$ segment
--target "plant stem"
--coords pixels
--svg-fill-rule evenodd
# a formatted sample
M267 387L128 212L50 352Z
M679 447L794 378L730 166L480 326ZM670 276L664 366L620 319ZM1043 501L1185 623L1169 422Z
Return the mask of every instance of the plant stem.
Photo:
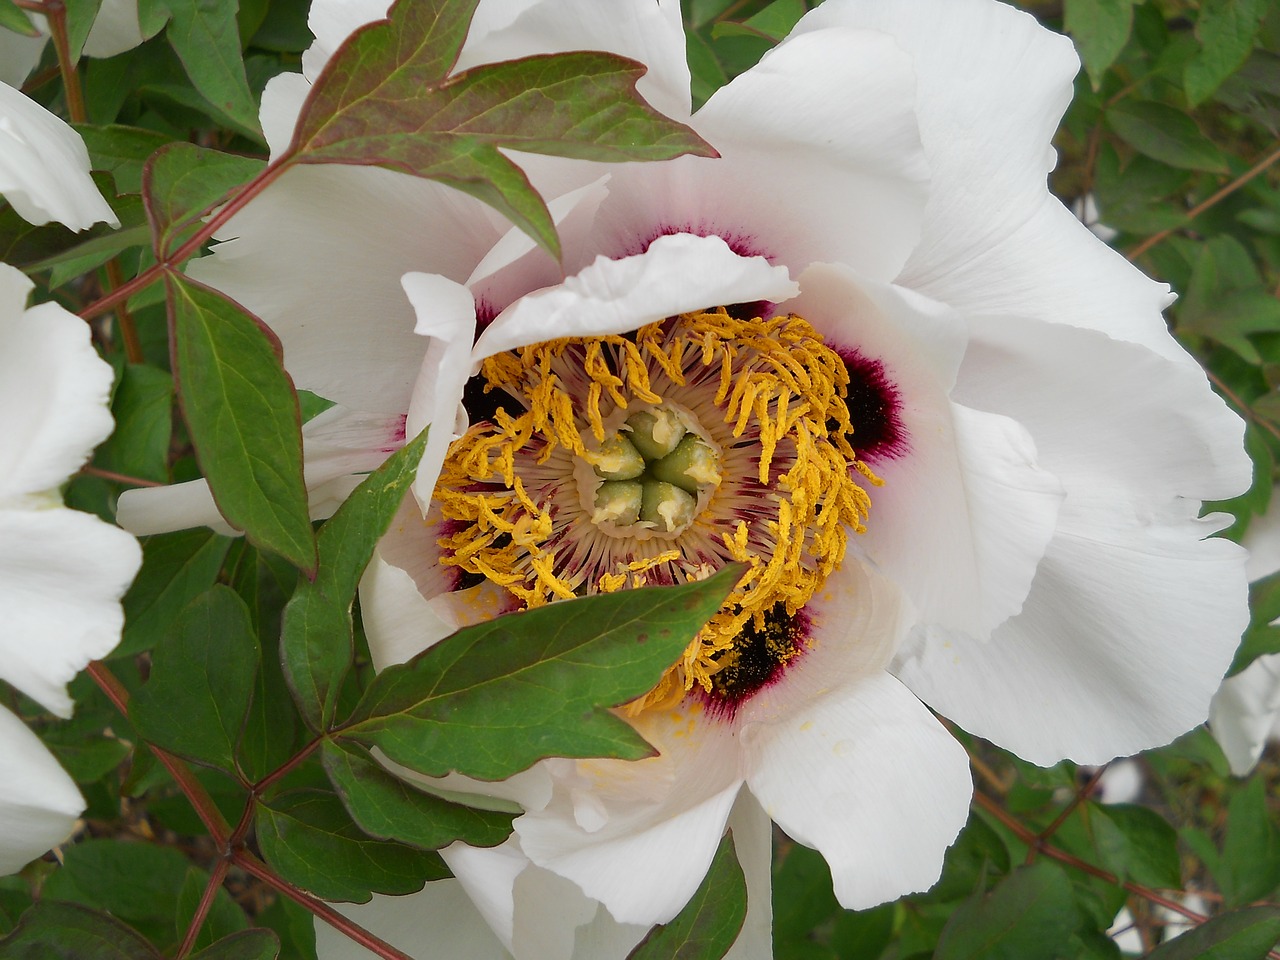
M146 745L168 771L189 801L216 844L221 848L225 848L231 831L229 826L206 789L184 762L161 748L149 743ZM127 717L128 713L129 692L102 661L93 661L86 667L89 674L122 714Z
M72 61L67 28L67 12L64 0L45 0L39 7L45 13L56 52L65 92L68 112L71 120L76 123L85 123L87 118L83 95L75 65Z
M87 464L78 471L82 474L93 476L119 483L136 487L159 487L167 485L161 482L147 480L98 468Z
M145 360L142 347L131 312L124 301L116 305L114 312L123 343L127 360L133 364L142 364ZM123 285L125 281L118 259L112 258L105 267L109 291L114 291Z
M1280 148L1277 148L1244 173L1187 212L1184 223L1176 227L1171 227L1153 235L1127 252L1126 256L1131 262L1140 256L1178 230L1182 229L1197 217L1265 171L1280 160Z
M196 939L212 905L214 899L225 878L231 862L224 858L215 863L195 912L189 924L183 940L175 956L175 960L183 960L193 949Z
M385 960L414 960L408 956L340 913L326 903L315 898L279 877L253 855L242 849L232 853L233 861L248 873L291 899L356 943Z

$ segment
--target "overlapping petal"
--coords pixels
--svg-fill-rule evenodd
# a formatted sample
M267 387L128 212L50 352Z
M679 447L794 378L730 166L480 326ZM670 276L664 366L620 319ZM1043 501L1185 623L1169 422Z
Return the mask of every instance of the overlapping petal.
M0 706L0 875L13 873L67 837L84 807L84 802L75 785L40 741L20 720L7 710Z

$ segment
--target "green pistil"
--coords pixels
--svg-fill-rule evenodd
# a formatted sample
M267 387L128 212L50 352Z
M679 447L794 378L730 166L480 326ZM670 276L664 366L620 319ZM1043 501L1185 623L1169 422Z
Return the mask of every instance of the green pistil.
M699 494L720 482L718 453L697 434L690 432L676 412L663 406L632 413L624 429L602 443L599 450L588 453L586 458L601 481L595 493L593 522L606 522L625 527L643 521L664 532L678 532L690 524L696 515Z

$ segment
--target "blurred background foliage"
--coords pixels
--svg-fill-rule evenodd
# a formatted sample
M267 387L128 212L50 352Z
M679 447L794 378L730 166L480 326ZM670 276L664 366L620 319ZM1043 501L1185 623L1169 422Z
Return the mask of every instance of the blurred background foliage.
M950 853L941 882L927 894L855 914L838 908L822 857L779 836L775 872L776 953L779 960L881 960L999 958L1217 957L1226 960L1262 957L1276 943L1280 868L1280 754L1271 747L1249 779L1233 778L1212 736L1203 728L1110 771L1034 767L957 731L972 753L978 794L969 824ZM1280 448L1280 5L1275 0L1024 0L1023 8L1074 39L1085 64L1059 134L1052 190L1108 242L1180 295L1166 315L1179 339L1205 366L1218 391L1246 418L1256 481L1248 494L1221 506L1237 518L1225 535L1237 538L1269 505ZM310 41L304 0L141 0L138 13L146 43L114 57L79 60L84 122L77 124L123 227L73 234L58 225L31 228L0 202L0 257L42 281L41 293L77 310L153 261L140 197L143 161L157 148L176 139L251 157L266 156L256 106L268 77L299 68ZM80 834L57 853L0 882L0 935L9 932L36 896L106 911L172 956L206 888L218 890L192 948L199 949L254 925L276 931L284 958L314 958L311 915L234 868L220 888L208 883L219 853L170 775L99 687L82 675L74 720L58 721L10 691L8 703L38 729L90 802ZM252 780L292 755L308 737L284 688L276 649L281 611L296 582L294 568L241 542L197 531L150 538L142 571L125 601L129 627L111 662L128 695L143 689L154 651L184 606L219 582L243 598L259 645L248 660L257 692L236 759ZM138 340L126 345L110 324L95 325L97 341L118 372L113 402L118 431L67 491L69 504L111 518L120 475L158 482L186 479L197 472L174 402L162 290L153 286L128 301ZM695 104L756 62L815 3L807 0L684 0ZM51 44L23 90L62 116L75 116ZM1273 627L1280 587L1267 581L1254 593L1257 607L1242 665L1255 655L1280 650ZM238 817L248 795L242 784L212 769L195 774L228 820ZM68 0L69 42L75 56L98 10L98 0ZM288 773L288 787L328 788L315 757ZM367 860L368 843L339 823L328 831L351 842L339 856ZM25 18L14 0L0 0L0 26L21 27ZM1222 917L1175 940L1171 936L1219 913ZM324 403L303 395L304 418Z

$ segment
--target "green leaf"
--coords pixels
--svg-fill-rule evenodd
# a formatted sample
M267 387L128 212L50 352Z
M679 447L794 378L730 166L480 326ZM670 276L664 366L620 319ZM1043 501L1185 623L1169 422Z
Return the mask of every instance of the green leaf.
M1256 906L1221 914L1161 945L1147 955L1147 960L1264 960L1269 950L1280 942L1280 908L1273 906Z
M731 833L726 833L717 850L707 875L688 903L675 918L666 924L655 926L628 955L628 960L721 960L733 945L743 925L747 910L747 890L745 877L736 857Z
M124 599L126 625L122 643L109 655L113 659L131 656L152 648L171 630L173 623L188 604L211 587L217 577L232 540L202 529L148 537L143 540L143 565Z
M388 458L386 462L360 484L321 529L317 539L319 561L315 581L302 583L284 611L282 634L282 661L289 686L306 721L318 732L331 725L339 691L353 658L351 608L359 582L376 545L389 526L413 480L426 443L427 430Z
M1102 805L1088 804L1110 822L1123 838L1124 845L1120 859L1106 865L1121 877L1146 886L1167 889L1180 889L1182 882L1181 865L1177 847L1177 832L1159 813L1147 807L1135 804L1114 804Z
M65 848L63 866L47 878L41 895L48 900L64 900L107 911L160 940L173 936L178 893L189 865L185 857L175 849L149 844L103 839L87 839Z
M181 242L184 230L197 224L204 214L217 205L233 190L256 177L264 168L263 161L203 148L187 143L173 143L154 153L144 167L142 184L148 217L152 227L157 258L169 257Z
M219 886L194 942L194 949L198 950L214 943L221 938L247 929L249 925L248 918L223 886ZM187 872L178 895L176 926L179 931L186 931L197 910L210 878L205 871L190 867Z
M1204 0L1199 10L1194 33L1201 44L1200 52L1186 65L1183 77L1184 87L1189 104L1194 108L1216 92L1225 80L1243 66L1252 51L1264 17L1268 10L1268 0Z
M236 16L238 9L237 0L164 0L172 16L166 35L169 43L180 59L194 87L215 107L238 124L260 133L258 107L246 77Z
M1106 121L1120 138L1140 153L1174 167L1218 173L1229 173L1226 158L1214 143L1201 132L1193 119L1175 108L1159 102L1126 99L1114 104L1106 110Z
M189 960L276 960L281 951L280 940L273 931L259 928L246 930L228 936L192 955Z
M498 147L605 161L665 159L687 153L716 155L694 132L654 111L635 93L635 82L646 70L641 64L607 53L575 53L540 56L479 66L449 77L477 1L399 0L388 13L390 20L366 25L353 33L328 62L302 109L289 153L306 163L334 162L378 165L447 183L492 205L558 258L560 248L550 214L520 169L498 151Z
M744 35L762 37L773 42L778 42L785 38L800 19L808 10L805 0L775 0L762 10L740 23L729 21L717 22L712 29L712 36L718 38L723 36Z
M934 960L1054 960L1079 923L1070 882L1061 868L1041 859L1034 864L1017 868L985 895L978 893L956 910L947 924L938 943Z
M98 448L95 459L97 464L104 469L147 480L165 483L168 479L168 459L172 430L172 414L173 392L172 378L167 371L138 364L129 364L124 367L111 404L116 428L106 442Z
M303 479L299 408L290 378L282 368L280 343L261 322L222 294L175 273L166 273L173 338L173 356L182 409L201 466L220 511L232 526L244 530L250 542L278 553L309 574L315 570L316 550Z
M363 749L347 743L327 741L321 746L324 767L350 815L364 832L376 838L394 840L427 850L439 849L457 840L479 847L490 847L502 843L510 835L513 815L474 809L424 792L386 770Z
M74 904L42 899L24 913L17 927L0 942L0 960L162 960L161 955L142 936L111 916Z
M1099 89L1104 75L1127 44L1133 24L1133 0L1064 0L1064 29L1074 40L1094 90Z
M102 0L66 0L68 44L71 62L74 63L80 59L84 44L98 15Z
M394 761L433 777L455 771L487 781L504 778L547 756L578 757L607 756L636 759L653 755L653 750L628 723L608 711L651 690L727 596L743 572L735 563L704 581L672 587L644 588L556 603L462 629L402 665L388 667L372 681L342 733L383 750Z
M91 169L109 172L114 179L117 192L121 194L137 194L141 192L143 167L146 160L159 149L167 145L171 138L156 131L116 124L107 125L75 124L74 128L84 140L90 155Z
M186 608L178 622L153 650L150 680L131 701L129 714L144 739L180 756L234 775L237 771L235 756L237 743L248 711L259 654L248 611L240 597L229 588L218 584Z
M318 791L296 791L259 804L255 818L257 839L264 858L286 879L326 900L366 903L373 892L396 895L417 892L426 881L450 876L438 855L393 842L373 839L363 834L347 814L340 800L332 794Z
M0 0L0 27L28 37L35 37L40 36L40 30L12 0Z
M146 224L140 221L131 226L124 226L116 232L93 238L30 266L33 271L50 268L49 288L55 289L102 265L125 251L149 246L151 234ZM123 224L127 222L125 215L120 212L121 204L119 198L116 202L117 213Z
M257 922L273 930L281 940L281 951L286 960L318 960L315 942L315 925L312 915L289 898L279 897L256 917Z
M1220 863L1214 873L1228 906L1237 906L1268 897L1280 884L1280 829L1269 810L1264 779L1257 776L1231 798L1227 810L1227 824Z

